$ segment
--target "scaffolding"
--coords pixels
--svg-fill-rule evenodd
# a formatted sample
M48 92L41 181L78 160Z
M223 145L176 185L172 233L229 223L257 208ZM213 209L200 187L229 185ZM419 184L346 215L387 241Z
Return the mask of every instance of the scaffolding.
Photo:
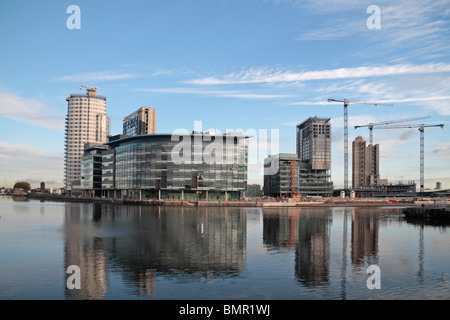
M297 161L289 161L287 162L291 164L291 198L296 201L300 201L302 197L301 194L297 194L295 191L296 184L295 186L296 167L295 166Z

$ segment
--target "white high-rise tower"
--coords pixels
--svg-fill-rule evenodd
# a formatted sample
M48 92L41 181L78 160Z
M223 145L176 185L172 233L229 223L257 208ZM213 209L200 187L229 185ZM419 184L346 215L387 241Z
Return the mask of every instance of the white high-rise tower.
M68 103L68 112L65 121L65 147L64 180L66 190L71 191L73 185L77 183L81 177L81 163L85 143L96 144L101 144L107 142L110 128L110 119L106 112L106 97L97 95L98 88L95 87L81 86L87 89L86 94L71 94L66 100Z

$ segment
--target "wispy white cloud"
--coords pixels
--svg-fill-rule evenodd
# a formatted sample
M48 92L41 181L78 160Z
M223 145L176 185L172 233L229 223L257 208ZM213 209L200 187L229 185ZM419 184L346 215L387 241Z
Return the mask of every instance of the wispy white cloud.
M320 41L333 40L345 38L349 38L357 33L368 31L364 20L360 19L350 19L339 16L339 18L333 18L333 23L329 25L317 28L318 27L311 27L307 28L307 32L303 30L298 32L298 34L295 38L295 40L304 41Z
M367 7L368 3L372 3L372 0L362 0L358 1L350 0L263 0L263 2L272 3L279 5L289 5L303 11L306 10L308 14L327 14L343 12L344 11L355 10L362 7Z
M291 102L290 105L326 105L328 97L335 98L346 97L347 99L354 100L376 101L382 103L394 104L394 108L401 105L414 105L419 107L427 112L432 111L436 112L441 115L450 115L450 91L448 84L450 81L450 74L434 74L406 75L388 77L370 78L364 78L359 80L342 82L338 80L321 81L320 87L316 88L311 85L310 92L318 92L317 100L302 100Z
M108 81L123 80L135 78L139 77L139 75L130 73L119 73L108 71L101 71L97 72L92 72L77 74L58 77L52 80L60 82L77 82L98 81Z
M229 90L213 90L206 88L186 88L181 87L177 88L149 88L133 89L136 91L161 93L182 94L212 96L228 98L256 99L271 99L291 97L290 95L274 94L266 94L254 93L249 91Z
M417 97L407 98L395 99L391 99L383 100L383 102L396 102L400 103L411 102L424 102L435 101L450 100L450 96L432 96L428 97Z
M35 99L27 99L8 92L0 92L0 116L11 119L21 121L49 129L60 131L64 131L64 116L62 115L58 116L58 112L53 107L46 105L46 104Z
M310 1L284 0L277 3L288 3L307 11L309 16L314 16L319 23L314 27L305 32L299 32L298 40L320 40L341 39L369 32L365 23L369 15L366 10L369 5L377 5L380 9L381 30L377 33L381 37L375 37L372 31L370 40L375 40L378 44L392 45L420 39L422 47L424 41L430 44L439 45L435 42L441 33L448 31L448 0L442 0L435 1L429 0L399 0L394 2L386 0L370 1L328 0Z
M433 108L433 104L426 105L431 109L434 109L444 115L450 115L450 103L446 103L442 104L442 101L450 101L450 96L436 96L422 97L417 97L404 98L390 99L379 99L375 102L384 103L418 103L422 102L435 103L439 105ZM311 106L318 105L329 105L329 102L326 100L322 101L298 101L287 104L290 105L302 105L306 106L311 105Z
M382 56L391 61L408 61L412 59L419 59L423 61L432 61L433 59L447 57L450 47L448 36L450 29L450 13L448 0L399 0L395 1L383 0L372 1L368 0L355 1L347 0L266 0L279 5L290 5L304 17L302 26L294 31L296 35L293 39L301 41L321 40L325 41L332 40L350 41L342 45L358 48L352 54L358 57L370 55L375 58ZM366 12L369 5L377 5L380 9L380 16L381 28L377 30L371 30L367 28L366 23L371 14ZM401 54L392 55L396 52Z
M318 80L343 79L394 76L399 75L424 74L450 72L450 64L444 63L430 63L420 65L404 64L377 66L365 66L349 68L340 68L324 70L318 70L297 72L262 69L257 69L253 68L239 73L233 73L220 77L210 77L190 80L188 83L199 85L218 85L239 84L262 83L292 82Z

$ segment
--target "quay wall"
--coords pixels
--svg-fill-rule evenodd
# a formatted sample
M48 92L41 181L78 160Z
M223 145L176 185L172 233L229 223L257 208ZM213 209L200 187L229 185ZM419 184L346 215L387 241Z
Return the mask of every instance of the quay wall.
M27 197L31 199L67 202L103 203L117 204L136 205L173 206L198 207L270 207L274 208L279 207L368 207L391 206L412 206L411 202L392 202L388 200L341 199L337 200L317 201L310 202L302 201L298 202L268 201L191 201L169 200L138 200L126 199L122 200L107 198L97 198L75 197L47 194L31 194Z

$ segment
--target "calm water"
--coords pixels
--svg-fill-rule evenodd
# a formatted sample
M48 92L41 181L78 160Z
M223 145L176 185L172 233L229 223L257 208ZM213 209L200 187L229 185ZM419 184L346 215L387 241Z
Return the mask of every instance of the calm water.
M446 226L421 226L406 222L398 208L305 208L301 209L217 208L189 208L149 207L27 201L14 201L9 197L0 197L0 299L250 299L450 299L450 233ZM66 271L69 265L80 266L81 289L67 289L66 282L69 275ZM374 264L380 268L380 289L369 290L367 286L367 267Z

